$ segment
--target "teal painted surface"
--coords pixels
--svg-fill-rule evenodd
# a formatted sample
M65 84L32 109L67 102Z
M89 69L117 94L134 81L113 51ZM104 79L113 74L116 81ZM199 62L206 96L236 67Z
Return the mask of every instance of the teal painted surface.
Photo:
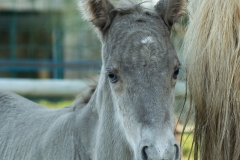
M42 70L41 61L44 59L50 62L55 63L63 63L62 44L62 32L61 13L45 13L29 12L19 13L14 11L12 12L2 12L0 15L0 29L1 33L7 33L1 37L10 40L5 42L4 41L0 42L0 74L1 76L1 71L8 72L7 77L16 78L21 78L18 73L25 72L37 72ZM51 78L63 78L64 67L55 67L49 66L49 68L45 67L45 70L51 72ZM17 66L17 64L22 64L24 58L26 63L31 62L39 64L33 67L27 65L23 66ZM11 65L13 61L16 62L12 67Z

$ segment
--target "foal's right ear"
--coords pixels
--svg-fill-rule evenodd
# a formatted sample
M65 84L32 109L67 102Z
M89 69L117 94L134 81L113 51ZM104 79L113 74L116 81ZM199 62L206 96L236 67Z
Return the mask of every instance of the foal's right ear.
M157 4L155 5L155 9L160 15L164 21L168 26L170 29L176 20L177 21L180 16L184 13L185 13L185 9L187 5L187 1L185 0L159 0Z
M114 7L108 0L80 0L79 3L80 8L83 15L85 19L89 21L102 32L108 28L114 16L114 13L110 11L113 11Z

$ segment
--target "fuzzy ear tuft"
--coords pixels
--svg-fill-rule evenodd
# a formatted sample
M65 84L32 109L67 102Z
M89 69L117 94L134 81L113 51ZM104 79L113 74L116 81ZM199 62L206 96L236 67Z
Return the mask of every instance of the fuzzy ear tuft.
M114 6L107 0L80 0L78 4L79 4L79 6L84 18L89 21L102 32L107 28L108 28L111 23L111 21L114 16L114 12L110 12L114 9Z
M186 0L159 0L159 2L155 5L155 9L160 15L166 24L171 28L172 26L177 20L181 15L185 13L185 9L187 5L187 4Z

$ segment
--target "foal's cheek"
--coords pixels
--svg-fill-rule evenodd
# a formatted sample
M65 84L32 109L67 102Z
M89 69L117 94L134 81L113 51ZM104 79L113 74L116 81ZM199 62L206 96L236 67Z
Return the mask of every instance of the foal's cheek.
M126 105L124 104L126 103L119 102L118 107L119 113L122 118L128 120L126 121L130 120L131 114L132 116L132 111L130 106Z
M136 120L136 118L133 113L132 113L130 109L126 109L126 107L124 111L124 109L122 109L121 114L123 116L122 121L123 127L129 137L130 136L132 138L136 137L137 136L137 132L135 131L137 131L139 126Z
M118 95L123 94L124 90L124 88L123 81L119 78L117 82L115 83L108 82L110 83L110 86L113 92L116 96L120 96Z

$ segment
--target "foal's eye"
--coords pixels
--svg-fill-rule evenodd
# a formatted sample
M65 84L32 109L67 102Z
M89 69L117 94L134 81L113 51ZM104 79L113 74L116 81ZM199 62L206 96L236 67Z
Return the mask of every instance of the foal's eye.
M108 75L110 82L114 83L117 82L118 78L117 77L114 73L108 73Z
M179 68L175 70L173 76L174 80L175 78L176 80L179 73Z

